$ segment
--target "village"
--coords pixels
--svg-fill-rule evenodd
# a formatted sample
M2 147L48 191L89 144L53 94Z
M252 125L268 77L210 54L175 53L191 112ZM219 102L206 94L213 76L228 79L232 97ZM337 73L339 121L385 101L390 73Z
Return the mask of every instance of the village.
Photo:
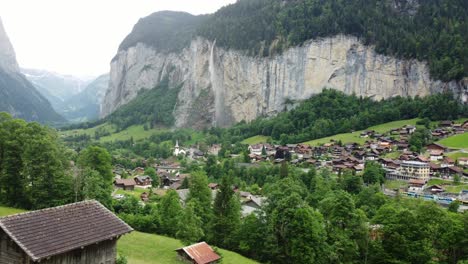
M306 172L312 168L328 170L339 176L346 171L350 171L354 174L359 175L363 173L366 162L376 162L384 169L386 181L381 190L388 196L404 195L410 198L422 198L426 200L432 200L443 206L447 206L452 202L458 200L462 205L460 210L465 210L468 203L468 154L462 149L452 149L434 141L424 146L424 150L420 152L412 151L409 139L416 132L417 127L413 125L405 125L380 134L368 129L360 133L359 137L365 140L364 145L353 142L345 143L335 140L316 146L312 146L308 144L296 144L278 145L266 143L252 144L247 146L249 163L238 154L231 154L230 158L236 160L238 166L252 167L265 166L273 166L286 163L290 166ZM203 163L209 155L217 156L221 148L220 144L213 144L205 154L195 146L188 148L182 148L177 141L173 150L173 158L145 165L155 169L157 180L145 174L145 167L138 167L129 169L117 164L114 168L115 180L114 185L116 189L114 199L124 199L125 195L136 194L142 203L149 202L151 195L163 195L167 189L176 190L182 203L186 200L188 193L188 184L187 180L190 176L181 165L181 157L187 158L195 162ZM462 134L468 132L468 121L458 124L451 121L443 121L430 131L433 140L439 140L454 135ZM242 203L242 215L246 216L261 207L265 197L242 190L237 186L233 186L233 190L238 193ZM215 198L217 191L218 183L213 182L208 184ZM127 179L122 178L122 174L133 175ZM463 153L451 158L451 153ZM142 163L148 163L147 159ZM153 180L159 181L154 184Z

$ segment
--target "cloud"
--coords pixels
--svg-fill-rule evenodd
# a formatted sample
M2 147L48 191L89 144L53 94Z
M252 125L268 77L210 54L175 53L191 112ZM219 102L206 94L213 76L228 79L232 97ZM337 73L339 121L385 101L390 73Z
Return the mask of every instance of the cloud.
M39 1L33 0L0 0L0 14L7 32L15 49L20 66L30 68L45 69L62 73L78 75L98 75L109 71L109 64L123 38L129 33L138 19L160 10L171 10L184 11L194 14L212 13L224 5L235 2L235 0L115 0L43 0Z

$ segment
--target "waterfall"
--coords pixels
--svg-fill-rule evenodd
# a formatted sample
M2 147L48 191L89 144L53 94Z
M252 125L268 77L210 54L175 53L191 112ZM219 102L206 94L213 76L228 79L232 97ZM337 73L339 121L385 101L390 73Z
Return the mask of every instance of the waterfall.
M211 47L209 63L210 80L215 97L215 116L213 126L224 126L226 122L225 118L224 101L224 91L222 81L220 81L216 72L215 57L215 49L216 41L215 39Z

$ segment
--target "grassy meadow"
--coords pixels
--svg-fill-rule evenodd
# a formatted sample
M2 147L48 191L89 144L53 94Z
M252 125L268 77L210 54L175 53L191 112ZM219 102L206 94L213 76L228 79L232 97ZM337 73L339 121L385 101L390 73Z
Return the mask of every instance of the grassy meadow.
M184 246L180 241L175 239L157 235L138 232L135 231L130 234L123 236L118 243L118 254L127 257L128 263L135 264L179 264L186 263L178 260L177 253L173 250ZM252 264L257 263L238 254L227 250L218 249L223 258L222 264Z
M379 133L383 133L395 128L399 128L405 125L416 125L416 122L420 119L416 118L414 119L402 120L391 122L386 123L370 127L364 130L356 131L355 132L339 134L331 136L304 142L306 144L312 145L314 146L330 142L332 139L337 141L340 140L344 143L348 143L355 142L361 144L365 143L368 138L361 138L360 135L361 132L367 130L373 130Z
M15 214L25 212L25 210L18 209L14 208L0 206L0 217Z
M255 136L245 139L241 142L243 144L247 144L252 145L261 143L265 143L271 138L268 136L258 135L256 136Z
M448 137L437 142L439 143L450 148L458 148L456 149L464 148L468 148L468 133L463 133L465 134L460 134Z
M179 240L162 236L134 231L132 233L125 235L119 239L117 247L118 254L126 257L129 264L183 264L184 262L179 260L175 251L173 250L184 246ZM251 260L233 252L221 249L217 249L223 258L222 261L223 264L254 264L259 262ZM25 212L24 210L0 206L0 217L18 213Z

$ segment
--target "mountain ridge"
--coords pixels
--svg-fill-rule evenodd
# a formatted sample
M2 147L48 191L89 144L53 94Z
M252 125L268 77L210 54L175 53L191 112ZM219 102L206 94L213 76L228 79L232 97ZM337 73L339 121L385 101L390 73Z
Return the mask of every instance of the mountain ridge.
M50 103L44 96L39 93L36 89L26 78L21 72L16 59L16 55L13 47L7 35L0 17L0 111L10 112L13 116L25 119L29 121L38 121L44 123L60 123L66 120L55 112Z
M450 19L464 23L460 18L464 11L463 3L457 0L450 0L446 7L437 2L427 2L416 0L381 1L381 6L375 1L363 6L361 0L355 0L343 2L256 0L250 1L240 0L219 10L213 14L201 17L175 12L174 17L182 16L184 21L195 20L198 26L187 27L178 34L176 23L171 24L171 12L158 12L140 20L122 43L121 47L111 63L110 83L102 108L101 117L106 116L135 97L141 89L153 89L164 78L168 78L170 87L182 86L174 109L175 123L178 127L228 126L242 120L249 121L259 116L272 115L282 111L291 100L303 100L327 87L377 99L398 96L422 96L450 90L463 102L467 101L468 79L465 74L468 68L463 67L466 57L460 55L468 52L463 39L459 42L460 30L446 21ZM437 30L436 22L455 34L451 39L442 31L438 36L427 35L427 30ZM395 32L388 26L390 22L401 26L401 39L392 36ZM190 43L172 49L171 44L186 42L190 37ZM422 37L420 49L411 39ZM433 14L433 22L425 18L435 9L440 12ZM446 43L452 43L455 49L445 49ZM333 17L337 18L335 24L326 22ZM303 17L299 9L309 14ZM420 22L410 23L415 19Z

